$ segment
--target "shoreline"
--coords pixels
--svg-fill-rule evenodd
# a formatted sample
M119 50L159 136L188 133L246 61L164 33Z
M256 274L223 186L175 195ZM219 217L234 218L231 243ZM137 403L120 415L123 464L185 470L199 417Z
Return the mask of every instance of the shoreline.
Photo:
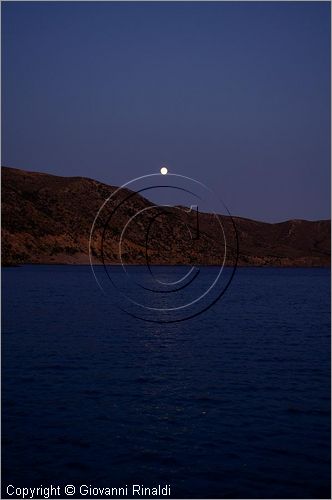
M244 268L261 269L269 268L282 269L330 269L331 265L292 265L250 265L238 264L236 268L246 269ZM15 264L1 264L1 268L18 268L26 266L55 266L53 267L61 266L84 267L91 267L91 263L70 263L62 262L56 263L52 262L38 263L30 263ZM194 265L188 264L150 264L150 267L194 267ZM140 264L130 263L122 265L122 264L113 263L106 266L111 267L148 267L147 264ZM207 268L208 267L221 267L216 264L196 264L197 267ZM93 267L99 266L103 268L104 264L100 263L94 263ZM235 266L225 265L222 267L229 269L233 269Z

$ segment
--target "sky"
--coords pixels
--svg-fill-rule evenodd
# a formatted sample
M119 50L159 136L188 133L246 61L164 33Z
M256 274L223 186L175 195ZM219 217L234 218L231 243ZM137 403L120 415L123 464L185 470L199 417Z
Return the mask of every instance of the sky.
M60 175L89 177L114 185L120 185L135 177L155 172L165 163L171 172L195 178L214 190L234 215L272 222L296 218L313 220L330 218L330 3L316 2L2 2L2 165Z

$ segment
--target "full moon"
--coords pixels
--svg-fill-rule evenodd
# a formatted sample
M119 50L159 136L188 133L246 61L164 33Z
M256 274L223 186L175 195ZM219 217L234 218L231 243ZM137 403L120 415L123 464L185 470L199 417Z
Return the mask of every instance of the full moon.
M160 171L162 175L166 175L168 173L168 169L166 167L162 167L160 170Z

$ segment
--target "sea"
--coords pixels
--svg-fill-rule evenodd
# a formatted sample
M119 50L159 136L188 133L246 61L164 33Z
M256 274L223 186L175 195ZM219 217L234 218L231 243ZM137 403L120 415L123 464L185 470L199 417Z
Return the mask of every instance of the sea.
M179 322L148 322L128 313L113 300L120 292L115 289L101 290L88 266L29 265L2 270L2 498L13 498L14 488L59 486L62 498L104 498L97 489L127 487L131 499L133 484L151 488L168 486L170 498L330 498L330 270L321 268L238 268L225 294L202 314ZM155 269L164 282L175 281L181 269L165 265ZM146 270L139 266L130 266L131 275L144 283ZM186 291L190 298L200 294L193 281ZM207 281L215 269L207 267L200 271ZM76 492L67 497L62 493L67 485L73 486ZM121 269L115 267L112 271L120 279ZM176 295L169 294L168 301L176 300Z

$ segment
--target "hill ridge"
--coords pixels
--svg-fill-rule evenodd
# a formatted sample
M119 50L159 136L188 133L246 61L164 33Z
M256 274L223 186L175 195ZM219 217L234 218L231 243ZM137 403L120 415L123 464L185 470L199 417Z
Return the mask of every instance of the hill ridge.
M85 264L89 262L88 245L91 227L96 213L104 201L118 188L87 177L77 176L64 177L47 173L35 172L4 166L2 170L2 265L12 265L29 263L60 264ZM221 219L226 231L229 248L226 264L231 266L235 261L236 236L231 224L234 220L239 241L239 266L300 266L330 266L330 220L311 221L299 219L277 222L263 222L237 216L230 217L221 215ZM221 242L216 240L212 214L200 213L200 241L187 243L180 223L188 226L190 232L195 230L194 214L179 216L177 210L177 224L165 224L165 220L156 222L150 235L149 258L152 264L186 264L219 265L223 251ZM139 195L135 195L127 207L121 207L113 226L108 228L104 248L104 257L108 263L118 263L119 258L116 254L119 236L130 214L153 203ZM123 244L123 259L130 264L145 264L145 239L144 226L147 221L143 216L126 234ZM100 248L93 247L93 255L97 262L102 262ZM168 214L175 218L175 209L169 209Z

